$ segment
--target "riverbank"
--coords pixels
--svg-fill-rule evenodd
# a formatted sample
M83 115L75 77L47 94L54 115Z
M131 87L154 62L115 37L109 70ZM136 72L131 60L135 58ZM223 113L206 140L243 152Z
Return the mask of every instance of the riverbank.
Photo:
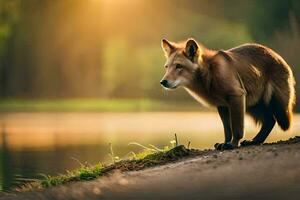
M152 167L138 171L125 172L121 173L117 171L110 175L92 181L76 182L56 187L52 187L38 191L27 192L2 195L1 199L80 199L190 199L222 199L226 198L241 199L281 199L285 198L292 199L298 199L300 190L300 137L295 138L285 141L257 146L241 148L234 150L221 152L213 150L208 150L199 155L182 159L176 162L169 163L158 167Z

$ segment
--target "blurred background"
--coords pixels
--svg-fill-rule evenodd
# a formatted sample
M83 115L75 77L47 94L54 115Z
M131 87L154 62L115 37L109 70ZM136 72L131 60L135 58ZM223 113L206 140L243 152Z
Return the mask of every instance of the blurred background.
M222 0L129 0L0 0L0 135L0 190L7 190L23 181L38 178L39 173L56 174L78 166L72 157L84 162L95 163L108 160L108 143L112 143L117 154L121 156L138 149L127 144L132 141L160 146L167 145L173 138L174 132L178 134L182 144L191 141L192 147L203 148L211 148L213 144L223 140L222 125L215 111L204 109L181 89L171 93L160 88L159 81L165 72L163 67L165 59L159 43L163 37L175 42L191 37L213 49L227 49L246 42L256 42L269 46L282 55L292 68L297 81L300 77L300 1L296 0ZM300 128L298 115L296 115L293 128L286 134L276 128L269 141L287 138L296 134ZM258 129L248 118L246 128L246 138L252 137ZM295 110L300 111L299 98ZM299 83L296 91L300 92Z

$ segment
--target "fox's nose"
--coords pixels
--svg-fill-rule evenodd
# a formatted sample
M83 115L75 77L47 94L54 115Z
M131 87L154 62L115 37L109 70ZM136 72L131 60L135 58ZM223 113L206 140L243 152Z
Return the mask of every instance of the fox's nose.
M160 83L162 86L167 87L168 83L168 81L164 79L165 80L161 80Z

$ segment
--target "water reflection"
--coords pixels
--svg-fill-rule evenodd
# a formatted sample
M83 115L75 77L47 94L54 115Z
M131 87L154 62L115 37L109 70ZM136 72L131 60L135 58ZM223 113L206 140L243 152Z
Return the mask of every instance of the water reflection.
M5 131L4 125L2 128L1 126L1 139L0 158L0 189L3 190L7 190L11 187L13 178L11 164L11 158L10 151L9 151L6 139L7 135Z
M71 158L77 159L82 162L87 162L94 165L100 161L109 161L109 149L108 144L112 142L115 155L123 157L130 151L140 151L139 147L135 146L128 146L128 143L135 141L142 144L153 144L159 147L162 147L172 140L175 132L179 137L179 142L185 144L191 141L191 146L195 148L211 148L215 142L219 142L223 140L223 130L221 122L216 113L8 113L4 114L0 114L1 133L0 154L0 180L1 190L8 190L13 186L25 180L40 178L40 173L47 174L55 174L79 167L79 164ZM299 124L299 116L295 116L293 129L287 133L283 133L277 126L267 141L273 141L282 139L286 139L296 134L296 131L300 129ZM246 137L251 138L258 129L248 118L246 124Z

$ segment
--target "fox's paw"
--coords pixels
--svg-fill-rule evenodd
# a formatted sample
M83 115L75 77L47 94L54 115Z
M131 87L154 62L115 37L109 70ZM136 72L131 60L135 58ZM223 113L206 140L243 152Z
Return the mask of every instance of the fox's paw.
M235 147L231 142L227 142L225 143L216 143L214 146L216 150L221 150L219 151L227 150L231 150L235 148Z
M245 140L241 142L241 146L247 146L256 145L260 145L260 143L254 140Z

